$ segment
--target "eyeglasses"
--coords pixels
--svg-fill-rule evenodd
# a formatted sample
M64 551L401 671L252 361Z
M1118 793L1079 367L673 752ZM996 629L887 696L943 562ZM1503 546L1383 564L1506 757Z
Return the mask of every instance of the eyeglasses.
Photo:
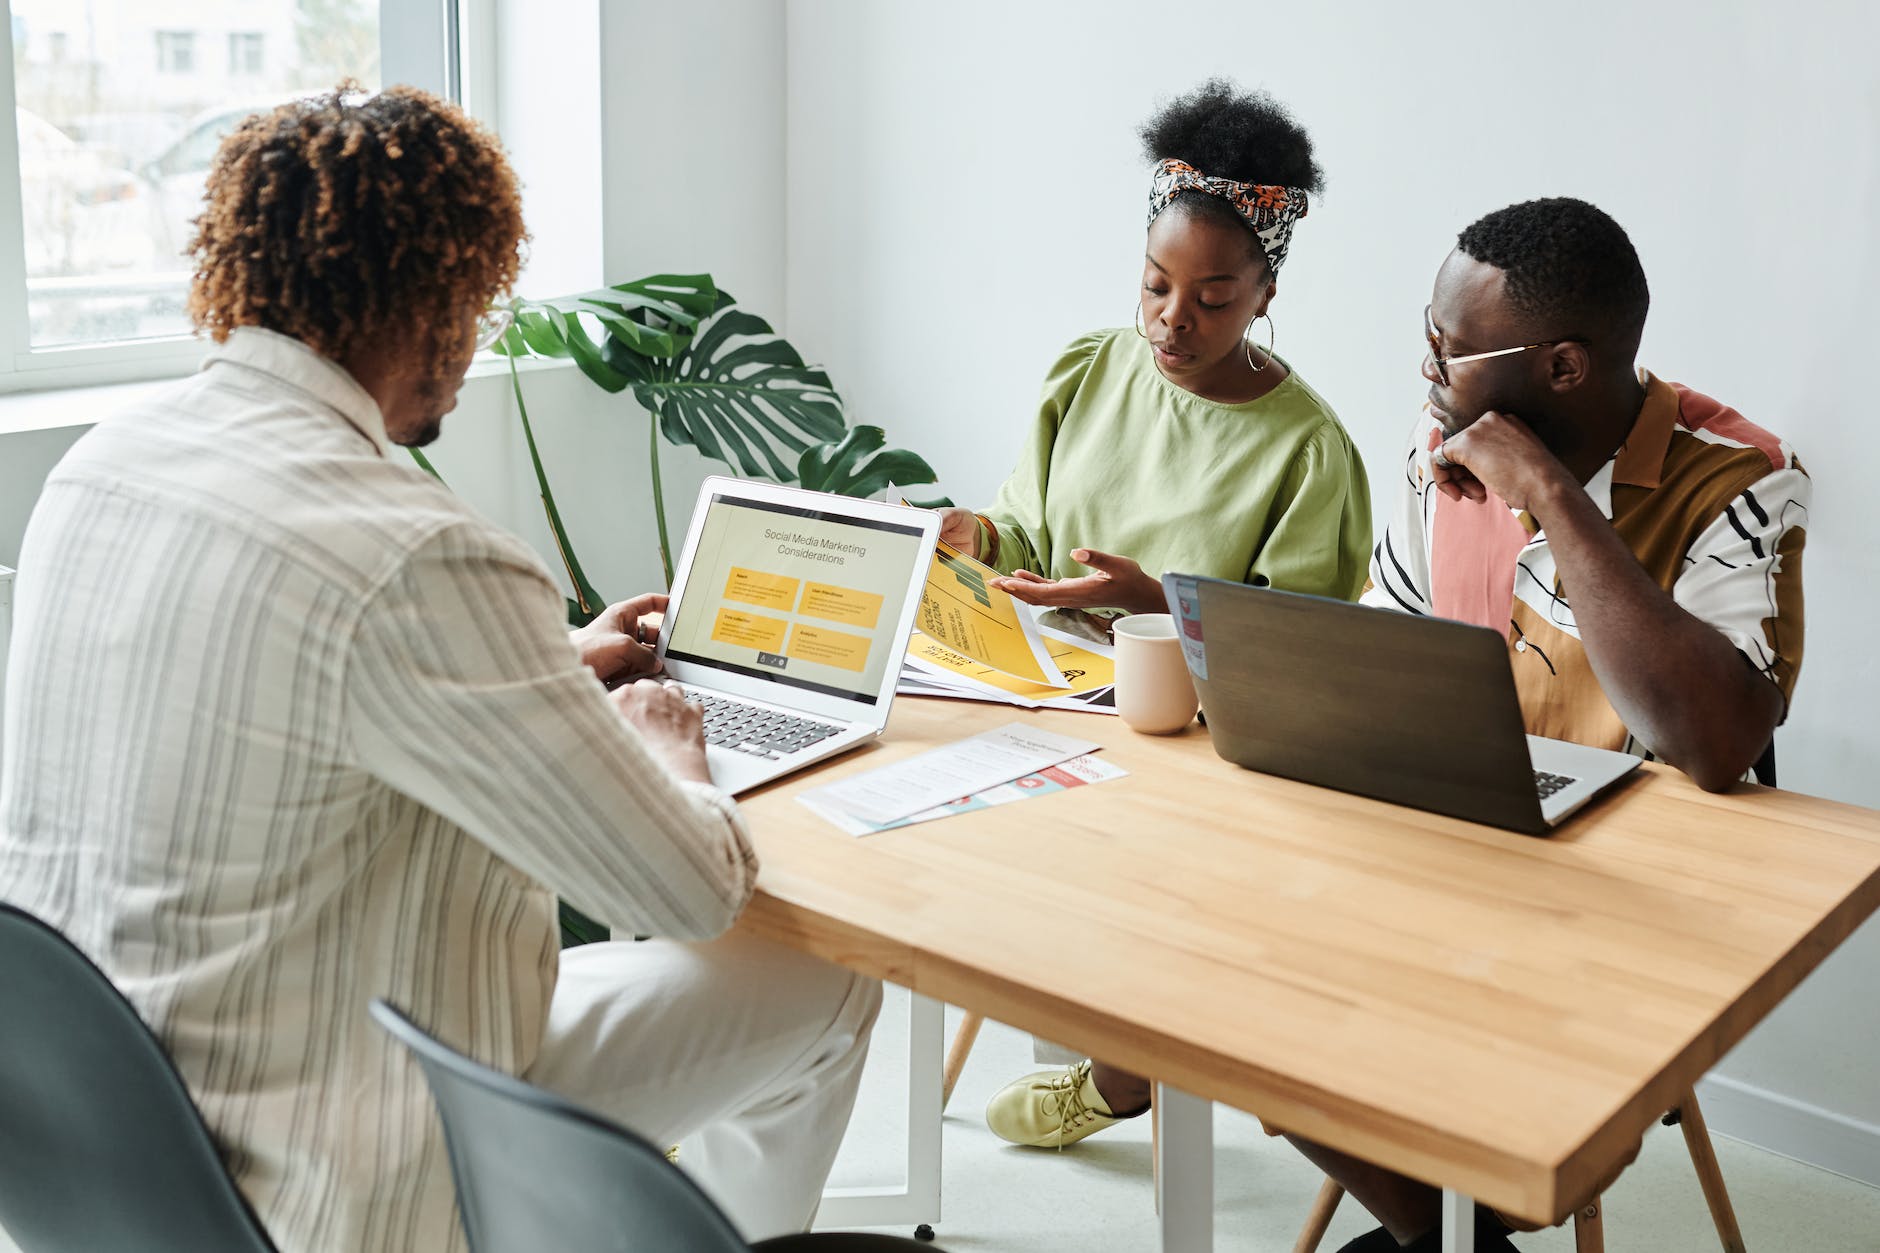
M1425 332L1431 358L1436 367L1442 385L1446 387L1451 385L1448 369L1449 364L1469 362L1508 355L1567 342L1583 342L1572 337L1568 337L1483 352L1459 355L1445 355L1442 345L1441 336L1433 321L1431 305L1425 308Z
M482 315L477 324L477 337L475 341L475 351L480 352L490 349L506 334L514 321L514 312L505 306L488 310Z

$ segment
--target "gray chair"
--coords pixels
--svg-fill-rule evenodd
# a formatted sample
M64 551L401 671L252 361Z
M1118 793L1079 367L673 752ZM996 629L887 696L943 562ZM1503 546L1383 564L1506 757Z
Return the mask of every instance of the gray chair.
M863 1234L803 1234L747 1244L720 1210L665 1154L637 1135L554 1094L469 1059L435 1039L382 999L370 1006L375 1021L414 1054L432 1090L444 1128L462 1216L472 1253L616 1253L685 1251L691 1253L924 1253L935 1247L895 1237Z
M274 1245L230 1177L218 1148L159 1041L102 972L57 930L19 908L0 904L0 1227L24 1253L68 1253L73 1250L137 1250L141 1253L274 1253Z

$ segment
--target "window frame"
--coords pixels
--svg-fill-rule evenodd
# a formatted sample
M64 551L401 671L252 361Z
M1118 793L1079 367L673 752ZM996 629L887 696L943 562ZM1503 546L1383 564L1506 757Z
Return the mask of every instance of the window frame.
M184 376L197 369L206 350L204 342L190 335L36 348L31 343L18 127L0 123L0 394L120 383ZM412 84L453 99L464 98L465 62L481 67L494 0L378 0L381 42L381 82ZM11 22L0 24L0 101L17 102ZM484 79L470 78L486 100Z

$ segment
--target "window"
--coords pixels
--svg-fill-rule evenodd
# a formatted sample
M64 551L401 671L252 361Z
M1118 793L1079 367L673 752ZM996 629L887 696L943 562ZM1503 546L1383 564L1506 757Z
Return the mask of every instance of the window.
M194 72L194 32L159 31L155 33L158 71L165 74L187 75Z
M188 341L186 246L220 139L251 113L353 79L369 90L379 87L381 36L397 53L395 79L449 92L456 73L455 7L435 0L166 0L9 0L11 21L0 37L16 55L0 57L0 88L11 83L16 134L0 136L0 391L72 381L159 374L185 369L200 348ZM227 65L212 51L226 39ZM226 25L231 12L239 13L240 29Z
M263 71L264 34L255 32L235 32L228 35L229 53L229 75L234 76L259 76Z

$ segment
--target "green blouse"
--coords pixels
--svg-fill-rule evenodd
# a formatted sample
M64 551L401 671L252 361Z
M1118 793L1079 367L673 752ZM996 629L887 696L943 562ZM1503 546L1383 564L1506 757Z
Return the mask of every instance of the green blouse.
M1363 588L1372 540L1368 482L1359 454L1328 404L1293 371L1266 396L1240 404L1215 403L1179 388L1158 372L1147 342L1127 328L1095 332L1072 343L1046 379L1040 412L1016 467L987 513L999 532L995 566L1008 573L1021 568L1055 578L1091 573L1069 556L1073 548L1087 547L1131 557L1155 578L1170 570L1353 600Z

